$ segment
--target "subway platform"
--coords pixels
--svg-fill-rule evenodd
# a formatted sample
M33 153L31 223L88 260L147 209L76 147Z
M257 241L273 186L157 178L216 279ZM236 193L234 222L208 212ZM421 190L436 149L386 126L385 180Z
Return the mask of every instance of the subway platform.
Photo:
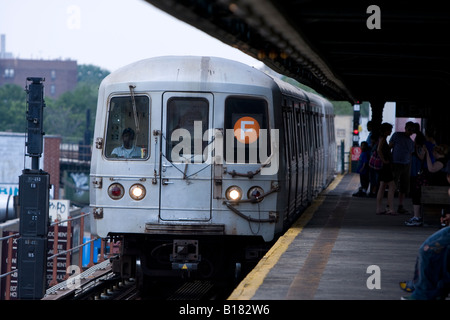
M353 197L359 186L359 174L346 174L337 178L312 204L293 225L276 243L258 264L229 296L229 300L397 300L408 294L399 288L399 281L412 279L416 257L421 243L430 235L438 230L438 224L419 227L406 227L403 222L413 215L375 215L376 199ZM405 207L412 212L411 199L405 199ZM397 208L397 197L393 201Z

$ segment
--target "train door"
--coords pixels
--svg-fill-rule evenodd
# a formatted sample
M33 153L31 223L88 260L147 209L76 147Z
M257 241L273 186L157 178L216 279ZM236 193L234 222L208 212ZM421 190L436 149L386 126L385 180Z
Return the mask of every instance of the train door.
M289 209L289 214L291 215L295 214L296 207L297 189L297 150L295 128L295 118L293 104L289 103L288 122L288 131L290 155L289 163L290 169L290 178L289 176L290 184L289 188L290 192L289 200L290 198Z
M324 186L323 181L325 166L324 140L325 139L324 134L324 127L323 123L324 115L322 111L319 112L318 121L318 125L319 141L318 139L319 147L319 156L320 162L319 177L318 181L319 193L323 188Z
M283 109L283 115L285 144L286 166L287 164L286 177L286 185L288 192L287 215L289 216L295 214L296 187L296 166L295 143L293 116L293 112L292 108L285 103Z
M296 195L297 199L296 202L296 206L299 207L303 205L303 164L304 160L303 153L304 146L303 142L302 123L300 106L297 102L295 105L295 124L297 147L297 188Z
M288 217L290 212L289 211L289 205L291 201L290 183L291 171L291 166L290 162L291 156L290 139L289 134L289 110L287 107L283 107L282 113L283 121L284 135L283 133L284 139L284 150L286 162L286 173L285 178L286 184L285 186L287 191L287 203L285 208L283 208L286 212L286 217Z
M323 168L322 163L323 162L321 148L322 142L321 144L322 139L321 124L321 116L320 109L318 106L315 116L315 125L316 147L316 161L315 159L316 165L315 187L315 195L317 196L320 190L320 186L321 173Z
M318 144L318 139L319 139L318 135L317 118L317 108L314 104L312 118L312 128L313 154L313 158L312 162L313 168L312 184L313 198L317 196L317 188L318 190L317 183L319 167Z
M313 189L314 191L313 185L314 163L314 135L312 120L313 122L313 114L311 106L308 106L306 113L306 133L307 137L308 155L308 177L307 175L308 183L308 202L311 202L313 197Z
M302 183L303 187L302 200L302 205L307 206L309 201L308 196L308 191L309 183L308 185L309 167L309 145L307 125L306 108L306 103L301 103L300 116L301 122L301 133L302 137L301 141L302 147L302 157L303 161L302 174Z
M203 152L211 139L211 127L213 116L213 95L206 93L182 93L166 92L163 96L162 138L161 157L160 216L161 220L178 221L186 220L195 221L206 221L211 219L211 167L207 160L207 154Z

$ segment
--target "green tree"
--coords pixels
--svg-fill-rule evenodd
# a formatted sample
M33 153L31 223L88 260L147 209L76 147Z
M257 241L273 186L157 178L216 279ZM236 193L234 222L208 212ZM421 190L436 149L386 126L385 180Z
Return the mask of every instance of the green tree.
M78 65L78 83L76 87L73 91L62 94L59 98L55 99L47 97L45 99L46 108L44 108L44 131L48 134L60 135L65 142L77 143L84 138L86 129L90 130L92 136L94 122L97 102L98 88L102 79L110 73L108 71L92 65ZM26 118L27 102L27 95L23 87L12 84L7 84L0 87L0 131L22 132L26 132L27 128ZM90 110L90 127L86 128L86 116L88 110Z
M26 118L26 93L24 89L17 85L11 84L7 84L0 87L0 131L21 132L25 132L27 127Z
M361 105L361 117L369 117L370 103L371 102L362 102Z
M92 137L93 131L93 126L95 119L96 108L97 104L98 88L103 78L109 74L109 71L100 68L92 65L78 65L78 84L74 90L63 94L56 100L49 99L46 103L48 107L45 113L45 117L44 126L48 134L62 135L64 142L77 143L84 139L85 133L87 129ZM86 118L88 109L90 112L90 126L87 128Z
M353 107L351 103L347 101L330 101L334 107L334 111L336 115L353 115ZM282 80L300 88L305 91L320 95L319 93L318 93L313 89L307 86L300 83L294 79L290 78L291 77L282 76Z
M77 79L78 83L86 83L91 85L98 86L103 79L110 73L109 71L93 65L79 65L77 69L78 73L78 77Z
M346 101L331 101L334 107L334 111L336 115L353 115L353 106L350 102Z
M61 135L66 142L76 143L84 138L84 133L86 129L92 131L95 118L95 112L97 101L97 96L98 92L97 87L83 82L80 82L74 90L63 94L56 100L52 100L47 103L47 107L44 114L45 116L44 125L45 131L49 134ZM86 128L86 110L90 109L90 128Z

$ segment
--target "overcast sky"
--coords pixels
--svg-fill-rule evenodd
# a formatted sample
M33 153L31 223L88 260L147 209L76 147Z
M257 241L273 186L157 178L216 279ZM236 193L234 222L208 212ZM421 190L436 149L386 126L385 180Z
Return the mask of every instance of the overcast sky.
M6 51L12 53L14 57L22 59L68 59L77 60L78 64L94 64L110 71L135 61L147 58L164 55L206 55L222 57L240 61L252 66L261 66L260 62L163 12L142 0L0 0L0 34L6 34Z

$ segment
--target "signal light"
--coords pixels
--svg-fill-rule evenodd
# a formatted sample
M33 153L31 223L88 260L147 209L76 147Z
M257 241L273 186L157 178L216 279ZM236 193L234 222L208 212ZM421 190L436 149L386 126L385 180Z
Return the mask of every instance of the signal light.
M359 133L359 132L356 128L354 131L353 129L353 134L356 135L360 134Z
M123 186L117 183L113 183L115 184L110 185L108 189L108 194L113 200L117 200L122 198L124 194L124 190Z
M250 188L247 194L248 199L252 200L256 200L258 202L262 201L265 198L259 198L264 194L264 190L261 187L257 186L255 186Z

